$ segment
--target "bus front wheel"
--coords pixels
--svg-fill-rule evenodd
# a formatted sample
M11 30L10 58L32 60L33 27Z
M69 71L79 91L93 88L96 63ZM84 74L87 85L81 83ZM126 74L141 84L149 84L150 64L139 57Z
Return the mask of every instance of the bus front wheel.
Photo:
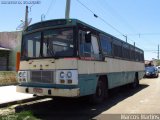
M102 102L104 102L102 101L106 98L106 94L109 94L105 92L107 92L106 88L107 90L104 80L98 80L98 81L95 94L93 94L90 98L90 99L93 104L98 104Z

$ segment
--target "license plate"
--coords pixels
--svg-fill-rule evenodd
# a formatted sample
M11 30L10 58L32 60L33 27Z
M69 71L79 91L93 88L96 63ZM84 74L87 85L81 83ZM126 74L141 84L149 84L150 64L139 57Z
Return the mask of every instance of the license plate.
M33 92L36 93L43 93L43 89L41 88L33 88Z

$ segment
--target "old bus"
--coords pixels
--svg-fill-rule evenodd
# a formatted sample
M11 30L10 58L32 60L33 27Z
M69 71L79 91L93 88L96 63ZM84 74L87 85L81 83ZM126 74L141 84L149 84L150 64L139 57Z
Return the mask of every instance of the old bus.
M73 97L90 96L95 102L99 102L103 101L108 94L108 90L113 88L127 84L131 84L134 88L139 85L139 80L143 78L144 72L144 52L140 49L117 38L113 36L95 28L83 22L76 19L55 19L57 20L52 20L36 23L28 27L23 32L21 48L21 56L19 69L18 74L18 78L19 84L17 87L18 92L35 94L39 95L61 97Z

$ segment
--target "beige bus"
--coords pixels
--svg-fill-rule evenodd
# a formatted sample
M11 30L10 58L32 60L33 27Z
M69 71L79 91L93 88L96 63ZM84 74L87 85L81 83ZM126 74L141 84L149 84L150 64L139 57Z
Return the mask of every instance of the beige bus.
M131 84L132 87L137 87L144 74L144 52L140 49L113 36L95 28L83 22L76 19L57 19L37 23L30 26L23 32L21 51L21 55L20 66L18 73L18 78L19 84L17 87L18 92L35 94L38 95L50 96L59 97L73 97L90 96L94 102L102 102L106 98L108 94L108 90L122 85Z

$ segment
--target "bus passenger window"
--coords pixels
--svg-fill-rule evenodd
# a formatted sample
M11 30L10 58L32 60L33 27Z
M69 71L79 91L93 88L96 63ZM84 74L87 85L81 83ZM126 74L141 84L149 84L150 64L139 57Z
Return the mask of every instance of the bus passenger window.
M112 45L110 41L111 38L110 38L106 36L100 36L100 40L103 53L108 55L112 55Z

